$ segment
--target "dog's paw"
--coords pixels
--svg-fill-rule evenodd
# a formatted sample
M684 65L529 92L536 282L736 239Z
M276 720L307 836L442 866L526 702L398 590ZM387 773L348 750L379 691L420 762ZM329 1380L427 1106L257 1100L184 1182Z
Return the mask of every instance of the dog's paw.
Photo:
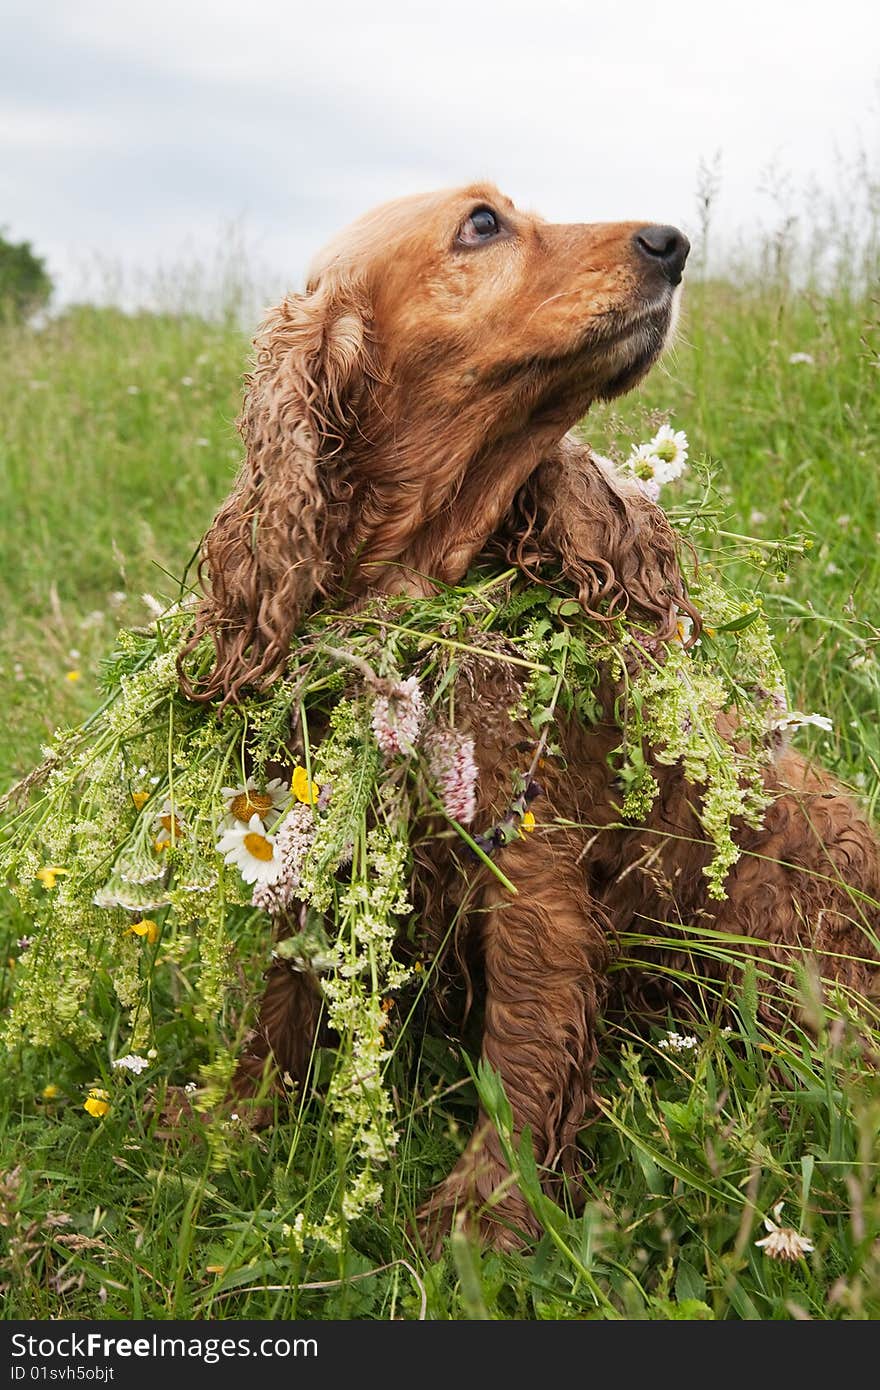
M439 1258L446 1239L453 1230L460 1230L479 1241L483 1246L504 1252L519 1250L541 1237L542 1228L525 1201L506 1167L488 1154L482 1145L475 1145L463 1154L457 1165L416 1214L417 1231L423 1246L433 1259Z

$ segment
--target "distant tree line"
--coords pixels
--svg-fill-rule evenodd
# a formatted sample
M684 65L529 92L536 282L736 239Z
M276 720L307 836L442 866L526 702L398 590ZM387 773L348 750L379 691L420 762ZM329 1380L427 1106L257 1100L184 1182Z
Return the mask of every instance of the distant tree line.
M53 286L43 260L35 254L29 242L13 243L0 233L0 319L9 318L19 321L24 319L46 305L51 295Z

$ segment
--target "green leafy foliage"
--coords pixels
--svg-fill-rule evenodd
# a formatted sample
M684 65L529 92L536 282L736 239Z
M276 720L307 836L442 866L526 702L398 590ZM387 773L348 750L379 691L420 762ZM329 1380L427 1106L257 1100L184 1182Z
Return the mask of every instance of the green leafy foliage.
M35 254L29 242L12 243L7 237L0 235L0 317L6 316L16 320L23 319L47 304L52 292L52 283L43 260Z

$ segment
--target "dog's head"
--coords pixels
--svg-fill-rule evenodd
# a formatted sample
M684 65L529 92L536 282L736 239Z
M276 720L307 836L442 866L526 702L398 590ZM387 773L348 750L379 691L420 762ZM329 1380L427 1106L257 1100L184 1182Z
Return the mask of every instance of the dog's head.
M269 315L258 336L241 425L247 453L241 476L205 540L208 593L200 611L198 631L211 631L219 657L202 697L236 693L243 683L268 678L285 660L292 630L318 595L351 596L370 587L422 587L432 577L453 583L491 536L518 490L591 402L632 388L657 358L672 328L688 242L675 228L638 223L555 225L520 211L491 185L396 199L363 217L330 243L312 265L305 294L288 297Z
M357 286L368 310L381 371L403 391L416 386L421 394L410 406L440 416L479 404L480 413L534 411L551 400L572 423L597 396L614 396L634 385L659 355L673 322L679 285L689 248L688 240L673 227L636 223L555 225L519 210L491 184L401 199L372 211L335 239L314 262L308 284L312 297L337 302L336 312L346 318L346 292Z

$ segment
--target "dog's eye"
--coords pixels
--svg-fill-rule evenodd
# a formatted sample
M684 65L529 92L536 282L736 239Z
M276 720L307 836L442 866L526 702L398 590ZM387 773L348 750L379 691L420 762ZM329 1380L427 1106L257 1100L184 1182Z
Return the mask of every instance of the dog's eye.
M467 246L476 246L484 243L498 236L501 232L501 225L495 212L490 207L481 207L474 210L462 225L457 239L460 244Z

